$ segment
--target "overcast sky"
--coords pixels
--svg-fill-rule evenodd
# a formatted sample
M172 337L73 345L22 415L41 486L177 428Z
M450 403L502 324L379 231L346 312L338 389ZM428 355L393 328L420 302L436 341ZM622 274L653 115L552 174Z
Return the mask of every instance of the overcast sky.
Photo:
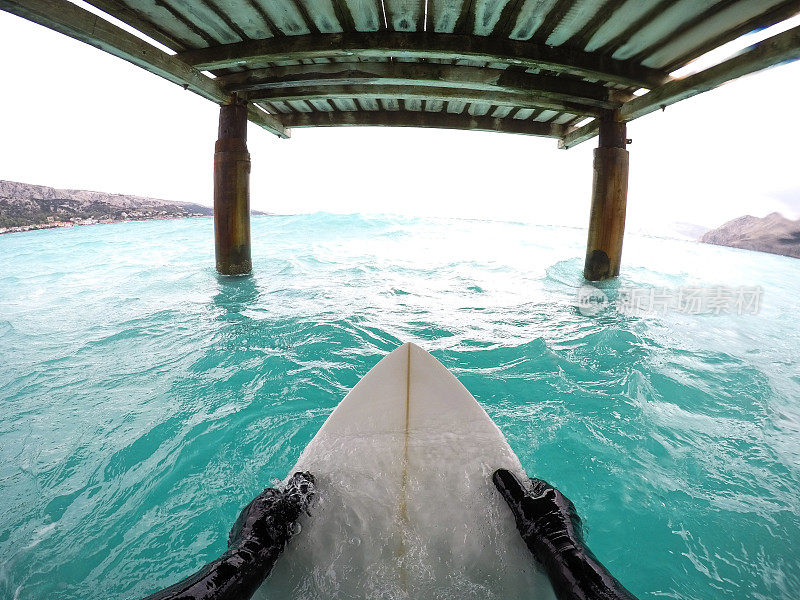
M213 151L218 117L218 106L106 53L0 11L0 43L4 84L0 102L0 178L63 188L91 189L211 204ZM253 209L279 213L326 211L331 212L391 213L505 219L584 226L588 221L594 139L568 151L557 150L555 140L505 134L424 129L354 128L294 129L290 140L281 140L251 124L249 146L253 163L251 194ZM628 124L630 151L629 229L657 230L666 222L685 222L714 226L743 214L764 215L776 210L794 218L800 217L800 122L796 114L800 93L800 63L796 62L746 77Z

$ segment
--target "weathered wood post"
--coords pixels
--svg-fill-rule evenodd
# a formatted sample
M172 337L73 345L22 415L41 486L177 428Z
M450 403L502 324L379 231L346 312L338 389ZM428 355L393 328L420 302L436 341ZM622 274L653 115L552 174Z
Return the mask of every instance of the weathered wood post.
M584 275L587 280L594 281L615 277L619 275L626 211L629 162L629 156L626 147L626 124L620 121L616 111L608 111L601 117L599 133L599 146L594 152L594 169L592 199Z
M251 166L250 157L247 147L247 104L235 98L230 103L221 106L219 124L218 139L215 146L214 169L214 214L216 265L218 272L224 275L240 275L249 273L252 268L251 256L249 178Z

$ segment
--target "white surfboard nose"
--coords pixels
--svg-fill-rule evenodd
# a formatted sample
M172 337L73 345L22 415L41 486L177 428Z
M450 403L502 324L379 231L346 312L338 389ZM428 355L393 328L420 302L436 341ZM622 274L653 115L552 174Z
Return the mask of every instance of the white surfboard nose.
M395 349L378 362L347 395L330 416L318 434L343 437L401 433L440 429L450 431L470 425L470 434L477 439L487 436L493 439L501 435L498 429L475 399L450 371L428 352L412 342L407 342ZM310 443L307 452L312 450L317 438Z
M343 399L302 454L293 471L310 471L317 480L319 504L264 586L275 593L301 590L303 598L374 598L376 589L388 592L381 597L466 597L479 588L487 598L525 597L552 598L551 588L532 565L530 555L516 530L512 515L490 480L497 468L506 468L525 481L524 469L498 428L468 391L435 357L414 343L404 343L379 361Z
M333 412L320 431L339 436L402 433L408 429L445 427L451 429L454 422L461 422L477 419L495 435L499 433L484 411L461 383L436 358L416 344L407 342L395 349L378 362L347 395Z

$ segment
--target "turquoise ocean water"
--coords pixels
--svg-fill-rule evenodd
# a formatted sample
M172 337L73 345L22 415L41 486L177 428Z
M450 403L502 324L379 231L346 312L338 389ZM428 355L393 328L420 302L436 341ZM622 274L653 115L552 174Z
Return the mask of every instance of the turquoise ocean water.
M550 480L573 500L584 520L588 544L626 586L643 599L797 599L800 590L800 260L678 241L628 236L622 278L603 287L612 302L627 287L683 288L757 286L763 289L759 314L689 314L675 310L627 315L611 306L589 317L575 307L586 234L583 230L507 223L318 215L253 219L254 275L227 280L214 274L212 222L208 219L116 224L0 236L0 597L12 599L136 598L174 582L225 550L227 533L241 507L275 478L283 478L335 405L371 366L403 341L413 341L430 351L459 377L504 432L529 474Z

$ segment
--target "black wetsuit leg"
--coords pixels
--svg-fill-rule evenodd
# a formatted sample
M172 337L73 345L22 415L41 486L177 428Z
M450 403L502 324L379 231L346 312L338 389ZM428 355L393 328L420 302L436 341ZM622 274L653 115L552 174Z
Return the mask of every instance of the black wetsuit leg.
M634 596L600 563L584 543L580 519L571 501L555 488L543 480L531 479L532 489L528 492L511 472L502 469L494 472L493 481L513 512L518 530L533 555L544 567L558 600L637 600Z
M294 473L283 490L267 488L242 510L229 535L228 549L223 555L180 582L149 596L143 600L248 600L271 572L277 558L296 529L296 523L301 513L307 510L314 494L314 480L310 473Z

